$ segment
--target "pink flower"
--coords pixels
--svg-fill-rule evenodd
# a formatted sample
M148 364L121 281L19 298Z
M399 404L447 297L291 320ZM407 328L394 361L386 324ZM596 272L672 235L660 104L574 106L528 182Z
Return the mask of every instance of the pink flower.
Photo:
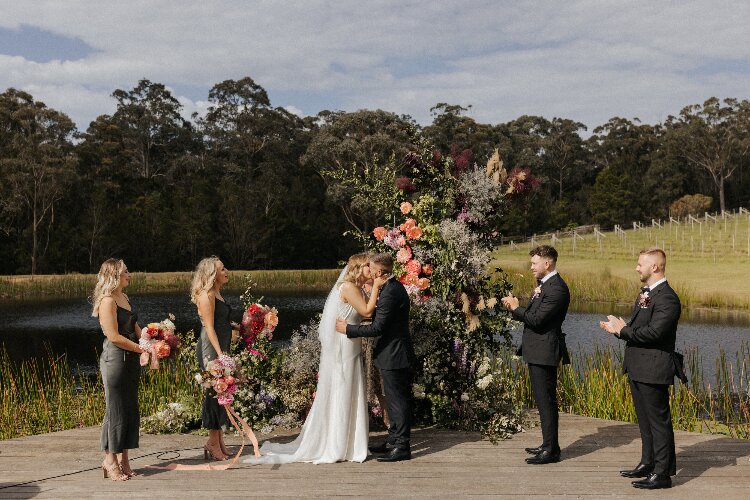
M415 259L408 261L406 265L406 269L408 274L416 276L420 273L421 269L421 264Z
M416 240L418 239L422 236L423 232L421 228L417 227L411 227L413 228L408 228L406 231L406 237L412 240Z
M427 278L419 278L418 282L419 290L423 290L427 289L430 285L430 280Z
M232 395L222 395L217 397L217 398L219 405L224 406L230 405L232 404L234 399Z
M431 265L429 264L425 264L422 268L422 273L427 276L429 276L432 274L433 270Z
M406 241L404 237L400 235L396 241L398 247L403 247L406 243Z
M383 240L386 245L395 250L398 250L405 243L405 241L398 228L394 228L389 231L385 235ZM403 239L404 243L400 243Z
M373 233L375 237L378 241L382 241L384 238L386 234L386 230L384 227L380 226L381 227L376 227L373 231Z
M224 377L224 381L230 386L233 386L236 382L236 380L232 375Z
M413 207L411 203L407 202L402 202L400 205L400 211L404 214L408 214L411 212L412 208Z
M405 274L407 275L403 275L400 279L401 283L408 287L409 286L415 286L418 284L418 280L419 280L418 276L414 274Z
M406 264L412 257L412 252L410 246L406 246L398 250L396 258L399 263Z

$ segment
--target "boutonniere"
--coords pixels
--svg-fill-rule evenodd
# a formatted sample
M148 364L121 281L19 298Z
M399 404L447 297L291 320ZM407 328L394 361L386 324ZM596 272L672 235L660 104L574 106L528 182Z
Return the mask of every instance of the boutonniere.
M644 291L639 295L639 299L638 304L640 308L648 308L650 305L651 299L649 295L649 291Z
M541 284L534 289L534 292L531 298L531 300L533 300L537 298L541 295L542 289Z

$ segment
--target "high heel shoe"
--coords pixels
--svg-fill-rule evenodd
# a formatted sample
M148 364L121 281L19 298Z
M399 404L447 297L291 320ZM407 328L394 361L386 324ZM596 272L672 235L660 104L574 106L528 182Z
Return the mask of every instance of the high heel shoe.
M140 475L140 473L134 471L128 467L128 470L126 470L121 466L120 468L123 474L124 474L129 478L135 477Z
M217 461L223 461L228 458L222 454L220 450L221 456L216 454L216 450L209 448L207 445L203 447L204 451L204 459L209 461L209 459Z
M124 481L129 479L128 475L123 473L118 463L114 462L114 463L107 464L103 461L102 466L103 476L106 480L108 478L114 481Z

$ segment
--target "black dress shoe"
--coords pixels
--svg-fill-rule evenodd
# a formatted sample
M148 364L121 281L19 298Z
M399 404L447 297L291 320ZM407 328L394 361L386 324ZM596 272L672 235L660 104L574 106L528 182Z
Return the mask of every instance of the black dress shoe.
M537 447L532 448L530 447L525 449L526 452L533 455L537 455L543 451L542 445Z
M623 477L632 478L645 478L649 476L653 470L653 465L646 465L639 463L634 469L630 470L621 470L619 474Z
M382 444L378 446L372 446L368 447L368 450L372 453L387 453L394 449L394 445L391 444L386 441Z
M390 452L382 456L377 458L377 461L382 462L393 462L406 460L410 460L411 456L410 449L405 449L393 448Z
M544 450L537 455L533 457L528 458L525 460L527 464L544 464L555 463L560 461L560 453L559 451L555 453L545 450Z
M661 475L651 473L647 478L640 480L631 482L635 488L648 489L656 489L671 488L672 484L671 479L668 475Z

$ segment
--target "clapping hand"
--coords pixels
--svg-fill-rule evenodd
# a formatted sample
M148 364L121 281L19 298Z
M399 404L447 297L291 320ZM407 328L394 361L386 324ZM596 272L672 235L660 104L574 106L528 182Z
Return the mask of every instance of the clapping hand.
M599 321L600 328L618 337L622 329L626 324L625 320L621 317L616 317L612 315L608 315L607 318L608 321Z
M508 296L502 298L501 301L505 308L512 311L519 307L519 299L511 294L506 295Z

